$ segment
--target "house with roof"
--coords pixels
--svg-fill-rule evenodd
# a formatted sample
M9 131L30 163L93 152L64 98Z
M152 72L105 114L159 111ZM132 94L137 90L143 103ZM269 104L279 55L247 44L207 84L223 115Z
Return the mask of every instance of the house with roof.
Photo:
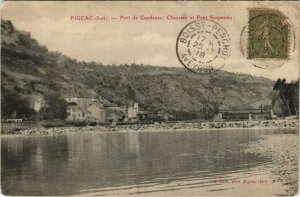
M149 116L150 112L146 111L144 111L140 110L137 115L137 116L140 121L147 120L148 120L150 115Z
M98 103L94 102L87 108L87 110L89 114L87 118L87 119L89 122L93 122L102 123L102 124L106 123L106 119L107 111L105 107L104 107L102 103Z
M66 121L77 122L84 122L86 121L88 116L88 112L87 111L80 108L76 103L72 102L68 104L68 107L67 111L68 115Z
M127 114L124 106L123 108L113 103L107 102L102 99L98 96L90 97L92 98L83 97L71 96L63 98L68 102L69 106L68 113L70 114L67 119L69 121L79 121L96 122L102 124L111 123L115 123L120 121L124 121ZM131 111L131 116L136 117L137 112L138 108L137 104L133 105L135 111Z
M107 123L114 124L121 121L124 121L126 114L124 110L124 107L121 107L113 103L108 103L104 104L104 105L107 110L107 112L106 119Z

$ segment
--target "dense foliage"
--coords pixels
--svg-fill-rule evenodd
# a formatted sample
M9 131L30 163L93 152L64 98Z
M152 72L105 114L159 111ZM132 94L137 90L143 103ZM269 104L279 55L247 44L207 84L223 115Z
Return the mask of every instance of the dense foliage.
M47 94L45 97L45 105L42 109L41 111L43 119L50 119L48 120L54 119L58 119L63 120L67 118L67 102L57 94L53 93L54 94Z
M274 85L273 90L273 97L272 102L273 108L277 116L285 116L298 115L299 103L299 81L291 82L292 83L287 83L285 78L281 79L279 78Z
M31 120L33 119L35 115L35 111L29 107L29 102L26 98L22 98L18 93L12 92L8 90L3 90L2 88L1 101L1 117L7 119L20 119Z

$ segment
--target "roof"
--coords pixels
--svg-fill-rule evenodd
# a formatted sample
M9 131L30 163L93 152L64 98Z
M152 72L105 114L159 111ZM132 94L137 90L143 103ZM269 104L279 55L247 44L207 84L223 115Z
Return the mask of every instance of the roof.
M117 107L119 106L114 103L105 103L104 106L107 107Z
M115 114L121 116L126 114L124 112L120 110L108 109L107 110L108 115L111 114Z
M223 113L229 113L233 114L244 113L258 113L265 112L265 110L259 109L240 109L238 110L221 110L218 112Z
M149 112L147 111L139 111L138 114L149 114Z
M101 108L105 108L102 103L95 102L93 103L88 107L93 107L91 106L96 107L103 109Z
M77 103L75 102L70 102L69 101L68 106L77 106Z
M67 107L74 112L77 111L79 111L85 114L89 113L90 112L84 109L79 108L77 105L70 105L72 106Z
M167 112L163 110L160 110L155 113L159 114L166 114Z

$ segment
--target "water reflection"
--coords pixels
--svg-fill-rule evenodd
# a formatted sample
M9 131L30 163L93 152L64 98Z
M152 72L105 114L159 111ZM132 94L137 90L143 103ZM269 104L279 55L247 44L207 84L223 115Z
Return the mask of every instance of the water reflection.
M212 180L216 177L223 178L230 174L244 172L259 173L259 169L254 169L270 159L243 153L241 145L260 138L264 134L273 134L273 130L252 130L232 131L224 130L222 131L178 132L162 132L98 133L75 134L66 136L32 137L16 137L2 138L1 177L2 192L6 195L68 195L98 191L106 192L113 189L117 190L136 185L140 187L152 185L161 186L165 184L164 189L176 189L178 182L184 180L189 181L190 186L199 187L212 184Z

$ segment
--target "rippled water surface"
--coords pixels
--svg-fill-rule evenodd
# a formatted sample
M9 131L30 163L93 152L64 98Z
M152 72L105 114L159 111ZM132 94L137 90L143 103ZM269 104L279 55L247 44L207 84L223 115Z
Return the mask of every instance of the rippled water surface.
M2 193L9 195L63 195L92 194L96 192L101 195L106 195L113 190L117 195L119 191L128 191L128 193L176 190L182 188L208 187L215 184L214 179L230 177L235 174L261 173L264 169L259 167L271 160L242 152L243 144L259 139L262 135L273 134L274 130L214 130L216 131L162 132L131 132L109 133L85 133L60 136L8 137L2 138L1 161L1 183Z

